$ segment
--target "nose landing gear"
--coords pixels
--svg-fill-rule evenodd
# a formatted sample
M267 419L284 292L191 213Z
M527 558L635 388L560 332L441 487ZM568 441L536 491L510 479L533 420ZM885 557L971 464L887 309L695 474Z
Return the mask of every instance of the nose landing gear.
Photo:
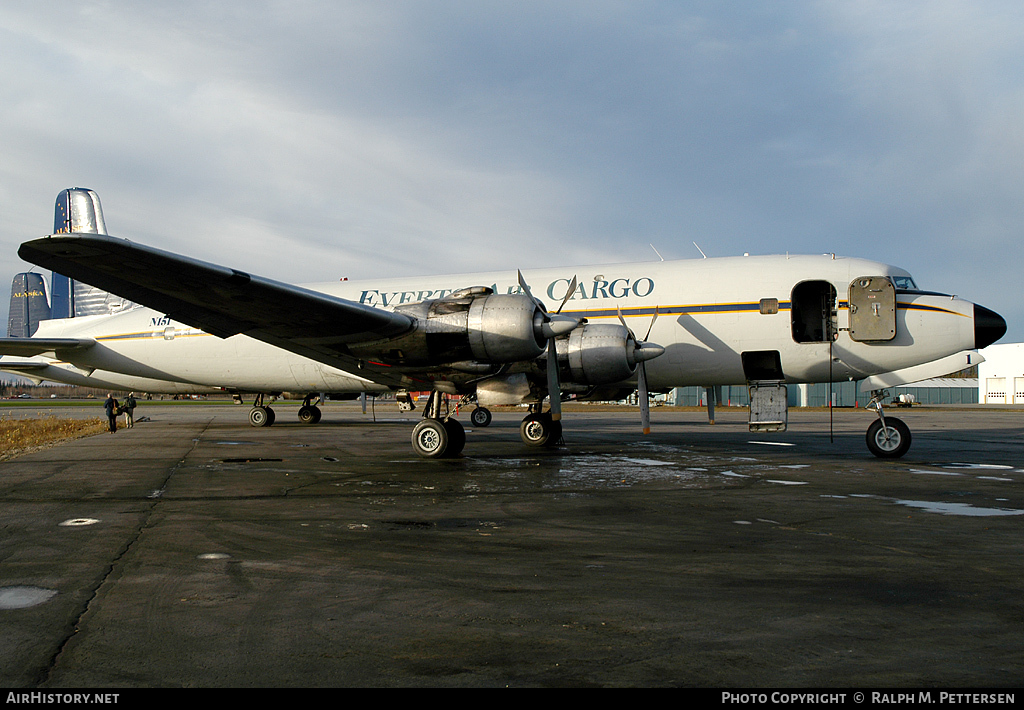
M866 435L866 442L871 453L880 458L900 458L908 451L911 445L912 437L909 427L901 420L895 417L885 417L881 402L885 394L884 390L874 390L866 408L874 408L879 418L869 426Z

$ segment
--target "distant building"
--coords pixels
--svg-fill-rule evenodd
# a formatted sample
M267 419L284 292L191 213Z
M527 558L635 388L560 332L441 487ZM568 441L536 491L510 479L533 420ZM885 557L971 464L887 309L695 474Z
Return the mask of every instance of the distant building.
M903 396L909 396L916 404L977 404L979 400L979 379L974 377L957 377L953 378L935 378L897 387L887 388L888 395L884 403L888 404ZM859 391L859 381L845 381L831 384L821 383L801 385L789 384L787 390L789 407L826 407L831 399L834 407L865 407L871 398L870 392ZM691 387L674 388L665 399L666 404L680 406L706 406L708 396L704 387ZM749 400L746 384L718 387L718 406L748 406Z
M979 386L978 395L980 403L989 404L1024 404L1024 342L992 345L980 351L986 360L979 365Z

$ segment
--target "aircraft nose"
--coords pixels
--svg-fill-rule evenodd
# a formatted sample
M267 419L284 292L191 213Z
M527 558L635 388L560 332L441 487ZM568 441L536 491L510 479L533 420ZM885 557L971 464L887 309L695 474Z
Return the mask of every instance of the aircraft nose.
M1005 320L998 314L993 311L979 305L975 304L974 309L975 339L975 348L981 349L997 341L1005 334L1007 327Z

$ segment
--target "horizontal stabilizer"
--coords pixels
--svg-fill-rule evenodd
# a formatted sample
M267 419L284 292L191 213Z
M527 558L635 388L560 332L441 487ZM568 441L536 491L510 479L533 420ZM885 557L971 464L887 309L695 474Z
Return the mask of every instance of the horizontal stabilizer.
M924 380L948 375L974 366L984 362L985 358L975 351L964 351L950 356L917 366L869 377L862 381L859 388L862 392L867 392L905 385Z
M97 342L93 339L55 338L0 338L0 355L8 355L24 357L31 357L49 353L80 351L93 346Z

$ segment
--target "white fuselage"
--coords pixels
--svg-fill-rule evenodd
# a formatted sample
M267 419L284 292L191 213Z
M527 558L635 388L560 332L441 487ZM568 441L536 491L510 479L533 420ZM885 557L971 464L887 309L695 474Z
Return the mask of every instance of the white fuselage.
M554 309L563 300L574 275L580 284L561 312L593 322L618 322L620 312L636 335L665 347L664 354L646 363L649 388L658 389L690 385L741 384L749 379L741 361L743 352L777 351L788 383L856 379L932 361L974 347L974 304L954 297L909 290L897 292L896 336L884 341L857 342L850 337L847 295L851 282L860 277L879 276L910 280L906 271L874 261L827 256L740 257L531 270L523 273L534 295ZM203 391L214 388L245 392L349 392L386 390L381 385L242 335L222 339L173 321L150 309L138 308L116 314L42 322L34 338L96 338L96 345L76 353L66 362L50 361L43 378L71 382L85 377L116 387L108 375L117 374L120 388L144 391ZM306 287L382 309L437 298L469 286L487 286L502 294L520 291L515 271L493 273L337 282ZM793 325L794 286L806 281L832 284L838 337L831 343L824 339L798 342ZM161 382L170 383L162 390L153 385Z

